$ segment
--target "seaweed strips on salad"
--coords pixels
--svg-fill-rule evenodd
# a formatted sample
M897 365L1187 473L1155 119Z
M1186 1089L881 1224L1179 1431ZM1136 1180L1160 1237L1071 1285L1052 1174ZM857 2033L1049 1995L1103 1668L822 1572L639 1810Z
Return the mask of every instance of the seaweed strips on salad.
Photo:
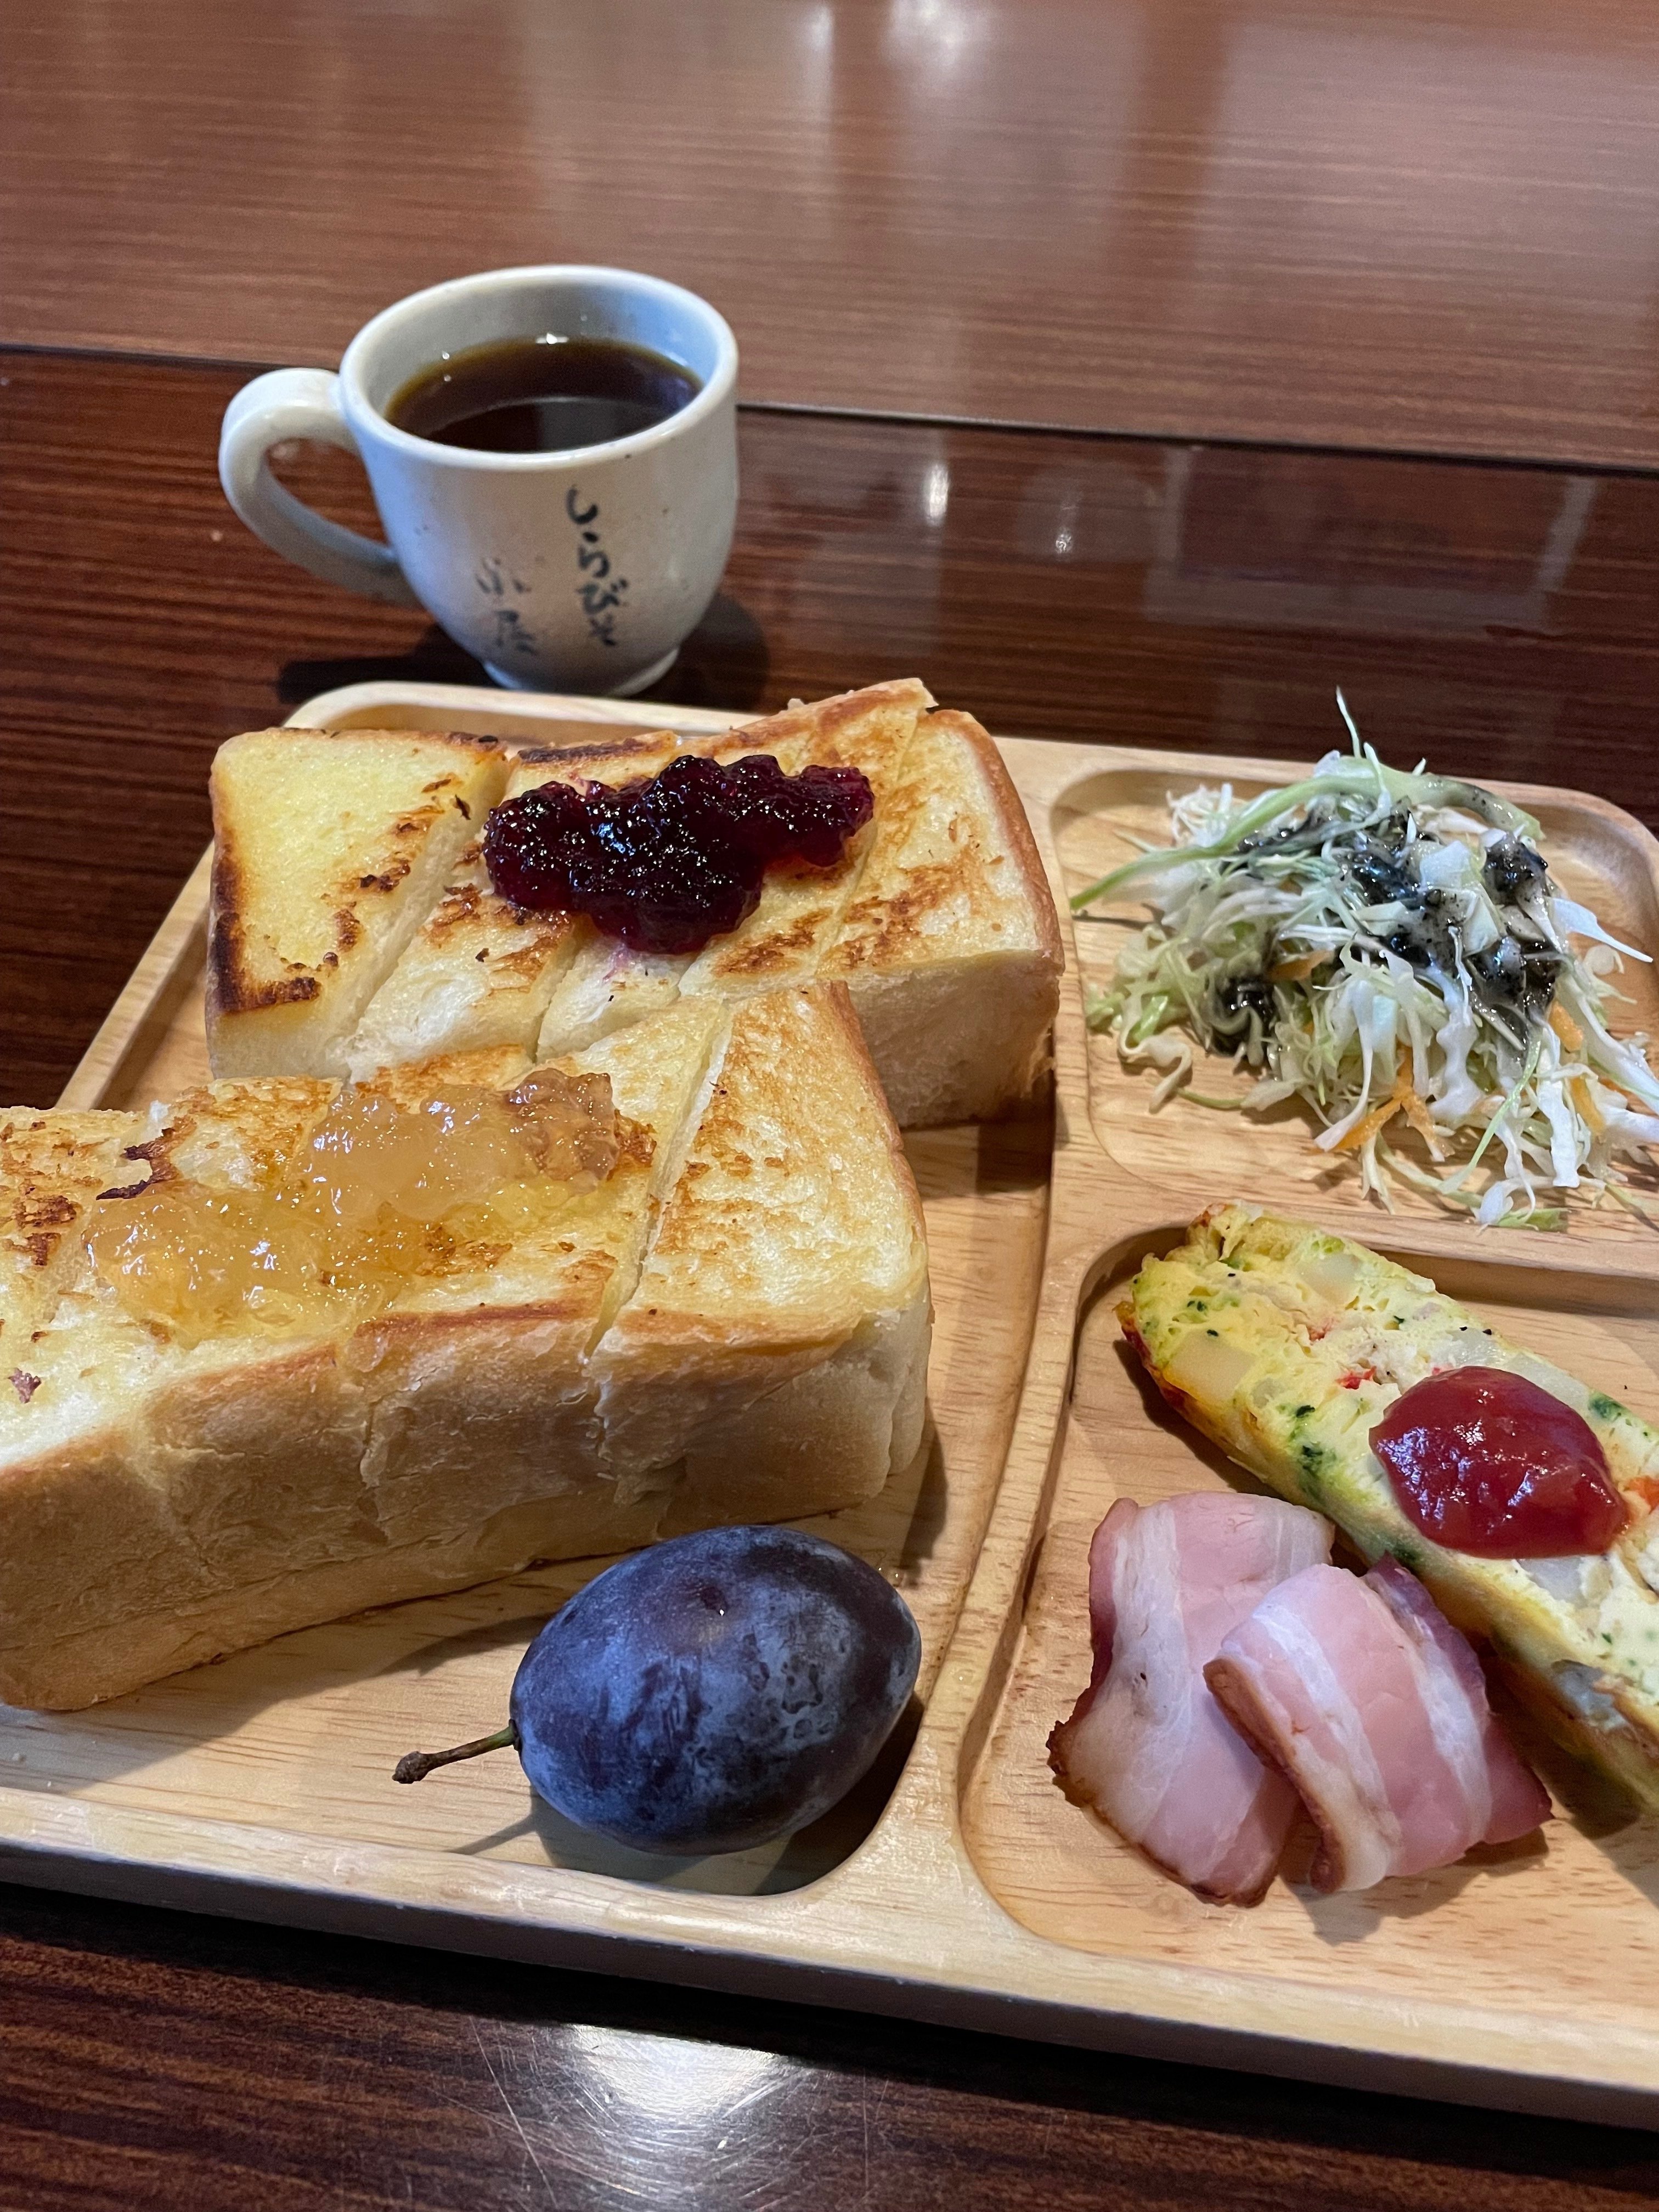
M1364 1190L1389 1206L1392 1177L1489 1225L1564 1228L1565 1192L1613 1200L1659 1227L1659 1215L1630 1188L1620 1165L1659 1145L1659 1084L1639 1037L1615 1038L1607 1018L1623 958L1650 959L1608 934L1589 909L1560 894L1538 849L1539 824L1522 811L1470 782L1385 767L1359 734L1338 691L1353 750L1328 754L1308 779L1241 803L1229 787L1200 788L1171 802L1176 844L1144 852L1072 898L1074 913L1133 888L1156 915L1121 948L1110 989L1088 992L1090 1028L1115 1034L1123 1061L1159 1070L1152 1109L1173 1097L1220 1110L1260 1111L1296 1097L1325 1125L1313 1141L1326 1152L1356 1157ZM1194 1041L1258 1077L1242 1098L1215 1097L1193 1089ZM1403 1126L1422 1140L1428 1169L1390 1144Z

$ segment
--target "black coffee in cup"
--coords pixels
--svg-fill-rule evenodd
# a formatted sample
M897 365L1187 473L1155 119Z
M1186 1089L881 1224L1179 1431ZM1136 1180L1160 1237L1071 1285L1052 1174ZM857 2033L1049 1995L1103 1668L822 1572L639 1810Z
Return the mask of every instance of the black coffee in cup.
M652 428L684 409L701 390L700 380L684 367L642 347L611 339L549 337L507 340L454 353L416 374L399 389L384 412L395 427L433 441L480 451L520 453L563 451L609 442Z

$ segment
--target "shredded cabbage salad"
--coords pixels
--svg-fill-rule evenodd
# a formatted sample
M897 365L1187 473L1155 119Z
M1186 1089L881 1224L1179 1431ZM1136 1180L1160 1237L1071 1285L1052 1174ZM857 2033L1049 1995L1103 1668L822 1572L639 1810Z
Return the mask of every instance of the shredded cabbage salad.
M1171 799L1175 845L1144 853L1073 897L1077 913L1133 888L1156 915L1121 949L1111 988L1089 990L1090 1027L1115 1035L1123 1063L1157 1070L1153 1110L1173 1097L1220 1110L1260 1111L1297 1097L1324 1125L1313 1141L1326 1152L1355 1158L1364 1189L1388 1206L1394 1177L1488 1225L1564 1228L1565 1193L1615 1201L1659 1227L1659 1216L1630 1188L1623 1166L1659 1146L1659 1085L1641 1036L1615 1038L1607 1020L1623 960L1650 957L1612 937L1549 878L1534 818L1475 784L1383 766L1337 694L1353 750L1328 754L1308 779L1243 804L1225 784ZM1242 1098L1213 1097L1192 1088L1194 1042L1258 1076ZM1402 1131L1419 1140L1425 1160L1399 1147Z

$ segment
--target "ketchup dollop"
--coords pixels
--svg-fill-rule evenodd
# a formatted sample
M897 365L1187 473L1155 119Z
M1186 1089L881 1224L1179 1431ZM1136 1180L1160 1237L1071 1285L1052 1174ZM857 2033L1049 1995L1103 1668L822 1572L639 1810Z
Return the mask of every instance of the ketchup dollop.
M1522 1376L1493 1368L1469 1366L1434 1375L1404 1392L1370 1434L1370 1446L1387 1470L1402 1510L1425 1535L1450 1550L1490 1558L1540 1558L1605 1552L1627 1524L1629 1511L1610 1477L1604 1453L1594 1431L1577 1411Z
M792 777L769 755L750 756L726 767L696 755L683 755L656 775L617 787L553 782L530 790L494 809L486 825L483 852L497 894L520 908L584 913L605 933L642 951L687 954L738 925L756 906L767 866L795 859L821 868L833 866L874 810L871 785L857 768L810 765Z

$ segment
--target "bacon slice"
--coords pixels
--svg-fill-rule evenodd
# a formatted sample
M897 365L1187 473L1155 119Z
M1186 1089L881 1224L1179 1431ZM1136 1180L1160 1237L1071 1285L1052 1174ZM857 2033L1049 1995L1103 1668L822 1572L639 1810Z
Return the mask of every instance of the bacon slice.
M1297 1813L1296 1792L1229 1727L1201 1672L1226 1637L1279 1583L1328 1556L1333 1531L1320 1516L1274 1499L1194 1492L1140 1509L1127 1499L1113 1505L1091 1547L1090 1591L1094 1676L1069 1717L1049 1737L1050 1762L1069 1798L1098 1813L1129 1842L1204 1899L1254 1904L1270 1883Z
M1515 1840L1551 1817L1548 1797L1492 1716L1478 1659L1413 1576L1388 1560L1361 1578L1328 1565L1314 1565L1279 1585L1224 1640L1205 1677L1235 1727L1294 1784L1321 1833L1310 1879L1320 1891L1362 1890L1393 1875L1416 1875L1457 1862L1474 1844Z

